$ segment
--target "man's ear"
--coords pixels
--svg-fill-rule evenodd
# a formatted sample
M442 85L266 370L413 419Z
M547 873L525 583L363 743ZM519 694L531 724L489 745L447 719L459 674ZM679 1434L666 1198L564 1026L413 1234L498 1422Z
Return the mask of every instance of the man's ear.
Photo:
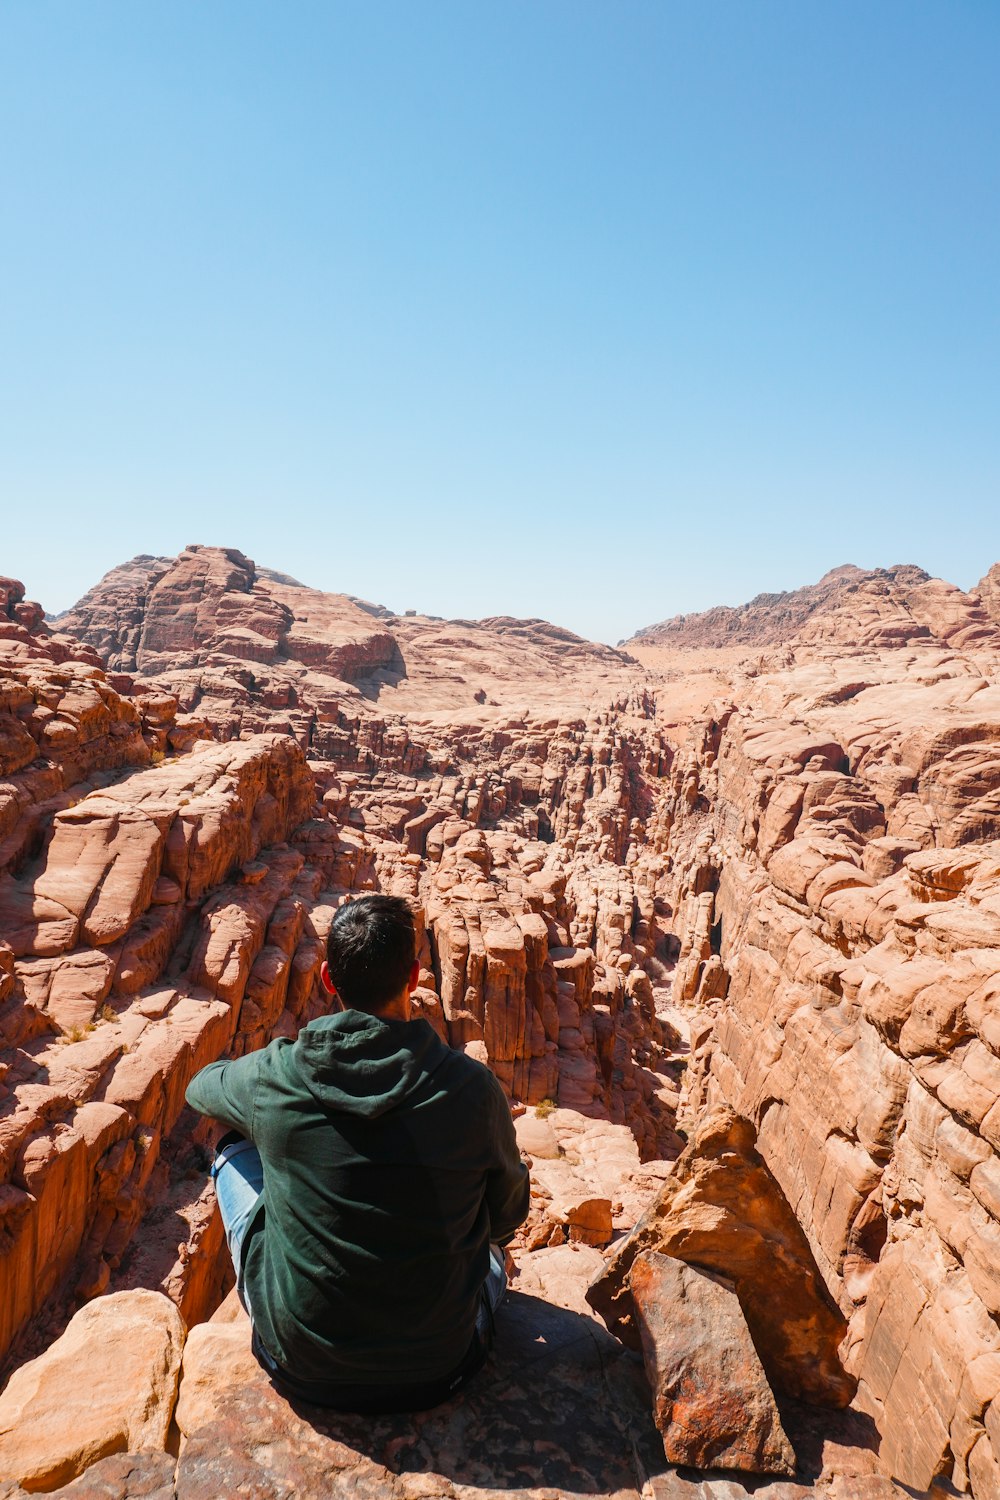
M336 996L337 992L331 978L327 962L323 961L320 971L321 982L325 991L331 996Z
M418 960L414 960L409 976L407 985L408 993L412 995L418 984L419 980L420 966Z

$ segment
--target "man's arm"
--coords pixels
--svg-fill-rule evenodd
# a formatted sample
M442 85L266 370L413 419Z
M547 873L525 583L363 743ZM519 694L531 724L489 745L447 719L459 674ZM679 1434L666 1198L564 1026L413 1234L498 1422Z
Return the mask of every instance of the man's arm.
M242 1058L219 1061L202 1068L190 1082L186 1091L186 1102L198 1112L211 1117L253 1139L255 1089L259 1053L252 1053Z
M498 1081L491 1076L493 1107L493 1130L494 1164L487 1173L486 1199L490 1217L490 1240L502 1246L507 1244L529 1212L530 1182L528 1169L520 1157L509 1105Z

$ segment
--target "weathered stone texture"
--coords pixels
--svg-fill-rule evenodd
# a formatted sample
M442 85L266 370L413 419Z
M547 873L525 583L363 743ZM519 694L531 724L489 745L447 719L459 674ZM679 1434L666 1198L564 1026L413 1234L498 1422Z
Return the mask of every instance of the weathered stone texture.
M79 1310L62 1336L44 1354L17 1370L0 1396L0 1474L20 1484L28 1492L55 1490L69 1482L103 1457L122 1451L164 1450L175 1403L185 1331L180 1315L168 1298L152 1291L131 1291L100 1299Z
M797 1465L732 1284L653 1251L643 1251L632 1264L630 1280L646 1370L654 1398L654 1413L668 1461L678 1465L792 1475Z
M702 1119L657 1196L626 1239L616 1245L600 1275L588 1291L588 1300L618 1337L635 1348L640 1344L633 1270L641 1256L666 1254L723 1277L733 1285L761 1361L773 1388L787 1395L822 1406L842 1407L850 1401L856 1384L843 1370L839 1350L847 1327L821 1283L801 1227L755 1147L753 1126L729 1109L719 1109Z
M1000 636L995 567L969 596L914 568L836 570L814 588L668 624L613 653L537 621L438 622L303 588L226 549L189 548L177 559L140 558L109 576L54 633L15 583L0 584L0 1269L0 1348L22 1330L22 1354L46 1337L35 1309L130 1284L162 1287L196 1321L225 1290L225 1258L203 1171L211 1132L182 1114L183 1084L200 1063L293 1033L322 1003L316 979L333 913L355 891L390 889L412 900L420 932L419 1014L497 1071L521 1116L539 1179L519 1255L587 1254L659 1193L653 1242L611 1247L612 1323L628 1336L628 1257L647 1249L730 1275L768 1379L813 1401L855 1398L881 1433L882 1466L917 1490L944 1473L982 1499L997 1492L1000 1413ZM234 1435L219 1430L184 1474L193 1495L251 1469ZM871 1470L821 1477L828 1494L890 1494L895 1482ZM653 1493L709 1495L706 1481L656 1474ZM729 1113L713 1147L700 1133L722 1108ZM67 637L69 623L112 665Z
M26 1353L45 1336L31 1318L118 1286L153 1285L168 1291L189 1319L203 1316L226 1283L226 1256L203 1173L212 1127L181 1118L185 1087L196 1068L221 1055L238 1055L295 1030L325 1003L317 980L330 921L352 891L380 888L408 896L417 915L423 970L414 1003L446 1039L488 1060L515 1101L553 1100L630 1123L647 1157L671 1145L677 1069L652 1005L634 907L652 902L642 874L620 864L649 788L634 765L650 706L639 702L626 740L606 709L578 719L512 720L497 714L444 736L448 756L437 771L406 775L405 731L373 723L367 698L353 728L367 774L307 761L295 737L248 732L256 725L284 727L270 712L242 720L243 739L226 739L234 724L207 713L215 741L162 690L168 666L230 653L254 610L254 631L306 638L266 601L291 584L257 576L240 554L193 549L172 572L147 558L124 579L144 620L130 636L138 678L65 658L58 671L94 697L74 699L88 735L88 777L73 783L38 731L38 703L52 688L52 638L22 631L9 651L21 675L9 743L19 808L7 871L0 875L0 1174L5 1296L0 1303L0 1354L28 1328ZM577 1178L563 1182L547 1233L601 1245L612 1235L611 1197ZM333 639L347 617L368 627L373 616L353 603L299 590L318 634L306 652L323 681L340 669ZM488 639L507 633L532 660L571 656L620 673L624 659L557 631L522 639L508 622L493 622ZM656 736L642 761L654 776L663 748ZM595 871L593 883L574 874L577 857ZM104 623L131 619L109 607Z
M670 901L681 942L675 984L706 1020L692 1025L693 1054L681 1113L688 1129L707 1105L724 1102L756 1127L756 1148L800 1224L827 1289L848 1321L845 1359L883 1433L883 1462L900 1480L924 1488L939 1474L986 1474L994 1458L984 1416L994 1395L1000 1249L996 1114L1000 1119L1000 1033L991 1021L1000 961L1000 652L995 625L976 598L896 569L889 574L825 580L818 597L789 603L804 614L784 654L764 652L734 675L734 699L690 735L673 768ZM738 625L767 647L766 601L755 601Z

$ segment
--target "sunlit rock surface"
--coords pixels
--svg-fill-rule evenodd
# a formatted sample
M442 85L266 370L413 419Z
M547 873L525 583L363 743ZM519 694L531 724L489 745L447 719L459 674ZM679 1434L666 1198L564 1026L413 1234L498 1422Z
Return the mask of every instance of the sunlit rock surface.
M764 1500L925 1493L937 1475L981 1498L1000 1493L1000 1022L1000 592L994 567L970 595L909 566L870 573L839 567L813 588L650 628L616 653L537 621L433 622L302 587L223 549L189 548L177 560L140 558L111 574L52 629L15 584L0 592L0 1338L11 1368L46 1350L75 1307L102 1306L101 1292L140 1288L167 1294L192 1329L178 1412L181 1453L101 1457L66 1494L160 1495L328 1493L332 1482L420 1495L509 1489L734 1499L744 1482L667 1467L639 1359L594 1317L583 1294L652 1205L667 1205L653 1250L731 1278L799 1467L753 1492ZM206 1169L212 1133L182 1109L184 1083L200 1063L290 1034L324 1004L316 975L337 903L369 888L407 894L419 916L422 971L417 1006L443 1036L492 1065L510 1095L535 1188L516 1252L521 1272L493 1366L454 1408L364 1434L355 1422L292 1413L249 1366L240 1325L205 1324L230 1284ZM766 1222L818 1313L819 1387L800 1396L854 1404L845 1411L796 1404L785 1392L811 1304L767 1322ZM704 1262L724 1216L737 1228L740 1264ZM697 1156L700 1128L721 1117L731 1145ZM197 1353L211 1338L230 1342L216 1362Z

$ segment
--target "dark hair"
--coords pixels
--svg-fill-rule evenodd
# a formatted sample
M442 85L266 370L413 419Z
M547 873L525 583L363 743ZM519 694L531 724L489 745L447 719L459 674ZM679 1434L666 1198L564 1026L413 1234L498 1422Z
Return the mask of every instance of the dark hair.
M327 947L327 960L331 980L345 1007L374 1013L400 994L407 983L415 958L415 931L412 911L404 899L386 895L372 894L362 896L339 907L331 927Z

